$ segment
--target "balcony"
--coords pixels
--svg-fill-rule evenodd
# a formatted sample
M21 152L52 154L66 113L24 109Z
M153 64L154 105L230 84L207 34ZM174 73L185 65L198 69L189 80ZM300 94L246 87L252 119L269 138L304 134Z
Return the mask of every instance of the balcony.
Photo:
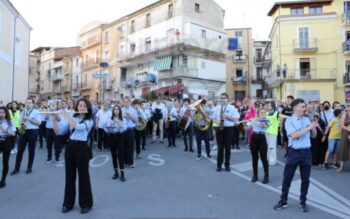
M350 73L348 72L346 73L344 73L343 78L343 85L348 87L349 85L350 87Z
M100 67L101 59L99 58L95 58L97 59L91 59L83 62L82 65L82 70L87 70L91 69L98 68Z
M294 48L294 52L297 53L314 53L318 51L317 40L317 38L314 38L310 39L295 39L293 42Z
M279 76L275 70L272 74L265 77L265 82L272 88L278 87L285 82L312 82L310 81L318 82L316 81L326 82L330 81L331 82L335 82L337 77L337 70L335 69L328 69L324 68L324 69L319 68L317 69L290 69L287 73L285 79L282 74L279 74Z
M82 46L81 44L82 49L87 49L96 45L97 45L101 43L101 37L97 35L93 36L92 36L87 39L87 40L82 42Z
M61 87L62 92L66 92L64 93L68 92L71 92L70 86L66 85L62 86Z
M79 84L79 86L82 91L87 90L91 90L92 88L92 84L86 81L87 82L83 82Z
M158 78L159 80L171 78L176 77L192 77L197 78L198 76L198 69L196 68L180 67L176 67L178 68L172 68L172 69L168 71L164 71L158 74Z
M254 63L257 64L263 63L265 61L264 57L260 56L258 56L254 58Z
M350 45L350 39L346 41L344 42L343 43L343 51L344 55L350 55ZM348 43L347 41L348 41L349 41Z
M231 80L233 84L244 84L242 85L247 84L247 77L245 76L242 76L238 77L232 77Z
M63 74L57 73L53 73L55 74L51 74L49 78L50 78L51 81L59 81L63 80L64 76Z
M63 68L63 61L58 61L60 62L55 62L53 66L53 69L62 68Z
M233 56L232 58L234 63L242 63L246 62L246 58L247 60L246 56L240 55L242 56Z

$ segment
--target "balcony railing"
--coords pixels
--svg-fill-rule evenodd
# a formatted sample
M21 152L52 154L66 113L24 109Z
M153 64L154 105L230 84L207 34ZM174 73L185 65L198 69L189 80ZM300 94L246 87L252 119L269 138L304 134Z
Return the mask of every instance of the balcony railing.
M196 68L180 67L176 67L178 68L173 68L172 71L172 75L175 76L183 76L194 77L198 77L198 69Z
M295 39L293 43L294 45L294 52L309 52L313 53L318 51L317 40L317 38L313 38L309 39Z
M266 83L271 87L277 87L282 83L289 80L296 81L300 81L323 80L336 80L337 76L337 70L335 69L320 68L316 69L291 69L287 71L286 77L283 77L283 73L278 75L276 71L266 77L265 78Z
M70 92L71 91L70 86L66 85L62 86L61 87L62 92Z
M53 81L59 81L63 79L64 78L63 74L59 74L55 73L50 75L50 80Z
M245 76L241 76L239 77L232 77L231 80L233 84L247 84L247 77Z
M246 56L243 55L239 56L234 55L232 58L233 60L233 62L245 62L246 60Z
M93 68L97 68L101 67L99 66L101 62L101 59L99 58L95 58L97 59L91 59L83 62L82 65L82 69L85 70L91 69Z

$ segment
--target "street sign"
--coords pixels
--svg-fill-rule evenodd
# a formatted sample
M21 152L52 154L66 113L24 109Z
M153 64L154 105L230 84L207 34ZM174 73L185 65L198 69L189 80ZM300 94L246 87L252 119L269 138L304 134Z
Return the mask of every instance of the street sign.
M93 78L98 79L105 77L107 74L105 73L97 72L93 72L93 76L92 74Z

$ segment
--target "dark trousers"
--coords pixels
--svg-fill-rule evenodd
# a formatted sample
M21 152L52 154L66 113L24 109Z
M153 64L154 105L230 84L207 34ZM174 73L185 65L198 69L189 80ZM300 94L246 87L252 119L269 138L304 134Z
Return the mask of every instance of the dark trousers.
M112 158L113 167L115 170L118 169L118 162L119 164L120 170L123 170L124 168L124 162L125 150L125 146L124 142L125 134L123 133L116 133L114 134L110 134L109 137L109 145Z
M55 154L55 159L58 160L62 150L63 141L65 136L60 136L56 135L53 129L46 129L46 139L48 154L47 159L50 160L52 159L52 152L53 146L54 144Z
M285 166L283 178L282 191L281 200L286 201L287 201L288 197L289 189L297 167L299 166L300 171L301 183L301 189L300 200L301 204L306 202L306 197L308 192L309 184L309 179L311 171L312 160L311 155L311 150L309 149L302 149L296 150L298 149L289 148L289 149Z
M43 146L43 138L46 138L46 121L42 121L40 125L39 126L39 143L41 149Z
M105 129L99 128L98 129L98 147L101 151L102 149L102 144L104 149L108 149L107 138L107 133L103 130Z
M133 157L135 148L134 150L135 133L134 128L129 128L124 132L125 134L124 133L125 153L125 164L129 165L133 165L134 163L134 157Z
M233 139L233 126L231 127L224 127L223 131L222 129L221 131L220 128L216 128L216 136L218 147L217 166L218 167L222 167L222 163L224 162L225 167L229 167L230 166L231 146ZM224 160L224 152L225 154L225 163Z
M33 161L34 161L35 153L36 142L38 135L38 130L34 129L32 130L26 130L24 134L20 137L19 144L18 152L16 158L16 162L15 169L18 170L20 169L22 158L27 144L28 144L29 156L28 162L27 169L32 169Z
M1 181L4 182L6 181L6 179L9 169L9 161L11 149L12 147L11 138L8 138L4 140L6 141L0 141L0 155L2 152L3 162L3 167Z
M237 126L233 126L233 142L232 144L233 148L239 148L239 137L240 129L239 131L240 126L238 124Z
M269 174L269 167L267 159L267 145L266 136L263 134L257 134L253 133L252 138L251 136L250 148L252 159L253 172L254 176L257 176L258 174L258 166L259 154L263 165L265 176L268 176Z
M176 121L171 121L170 120L168 129L166 129L168 141L168 145L171 146L171 145L175 146L176 134L177 136L176 129Z
M136 130L135 128L136 144L136 153L139 154L140 154L141 150L141 144L143 149L144 149L146 144L146 129L142 130Z
M194 131L193 122L192 122L188 125L187 129L182 132L183 134L183 138L185 146L185 149L188 149L188 145L187 138L188 137L189 142L189 146L190 150L193 150L193 135Z
M75 184L76 186L76 176L78 171L79 185L79 204L81 208L91 208L93 205L93 198L91 188L90 178L89 173L89 150L88 146L86 142L78 141L70 141L67 146L65 150L65 174L66 176L64 201L63 206L64 206L70 209L74 207L76 191Z
M197 146L197 152L198 156L201 156L202 144L201 144L203 140L205 142L205 146L207 155L210 155L210 151L209 134L209 130L202 131L197 128L195 130Z

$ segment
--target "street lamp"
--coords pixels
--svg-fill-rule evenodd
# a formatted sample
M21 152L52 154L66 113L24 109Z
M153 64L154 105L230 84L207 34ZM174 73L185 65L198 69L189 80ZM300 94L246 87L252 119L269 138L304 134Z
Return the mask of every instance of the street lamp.
M101 104L104 99L104 88L105 76L107 76L103 73L102 72L102 68L105 72L105 69L109 67L109 64L106 62L101 62L100 65L100 72L102 75L102 77L100 79L100 87L101 91L100 95L101 99Z

